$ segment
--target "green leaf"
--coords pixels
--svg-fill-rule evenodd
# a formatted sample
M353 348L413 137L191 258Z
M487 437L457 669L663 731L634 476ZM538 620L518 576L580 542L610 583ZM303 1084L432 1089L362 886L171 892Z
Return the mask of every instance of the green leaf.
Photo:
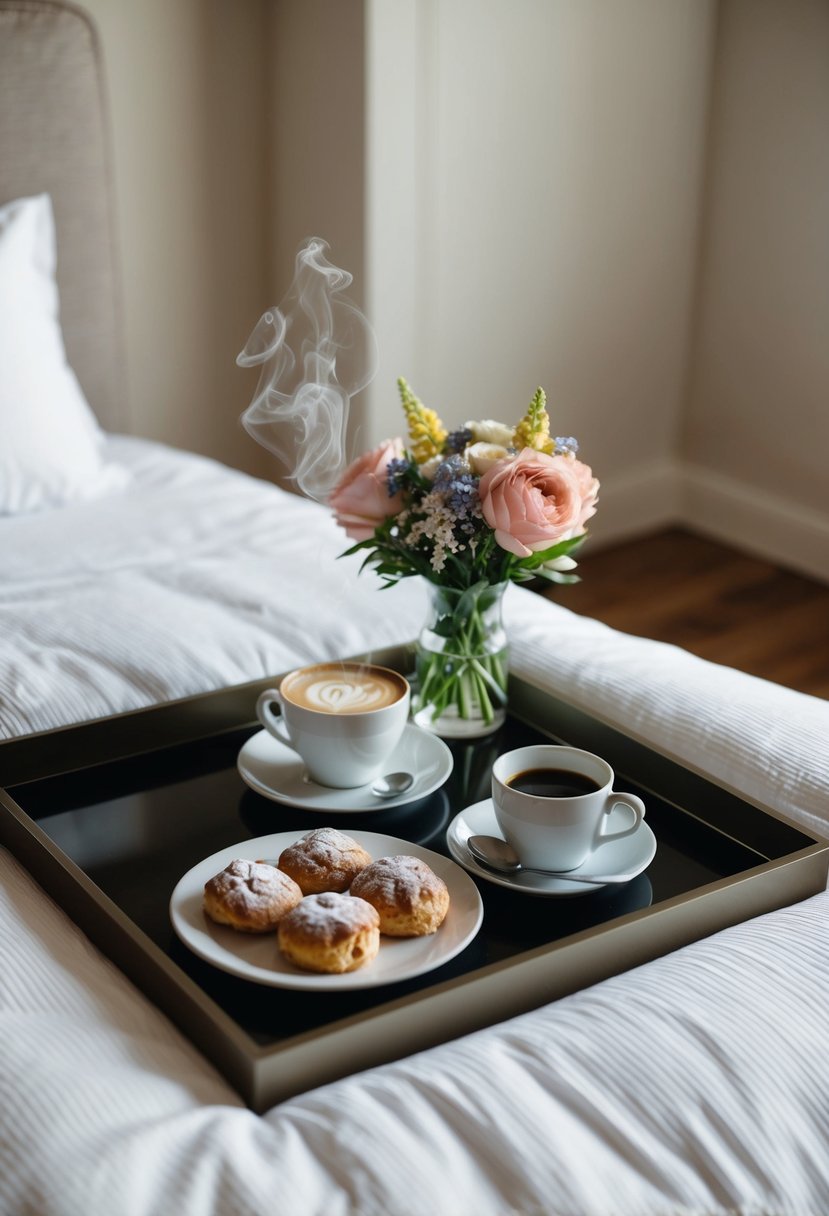
M337 556L341 558L353 555L362 550L375 547L377 542L375 537L371 537L356 543Z
M559 556L570 555L578 549L584 541L586 533L560 541L547 549L535 552L531 558L523 559L521 564L532 569L535 563L542 564Z
M572 584L582 581L579 575L552 570L540 569L534 572L534 576L542 578L548 581L560 584Z

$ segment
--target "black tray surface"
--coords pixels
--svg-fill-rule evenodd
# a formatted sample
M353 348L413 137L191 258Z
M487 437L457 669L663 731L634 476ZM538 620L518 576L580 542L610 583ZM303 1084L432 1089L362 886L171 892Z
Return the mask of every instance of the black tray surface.
M397 984L337 994L269 988L225 973L194 956L174 934L168 914L169 897L178 880L195 864L215 852L242 840L284 831L304 832L325 825L385 833L447 855L446 828L456 812L489 796L491 763L501 752L533 742L566 741L513 718L509 718L499 732L475 743L450 742L455 770L442 790L408 806L352 815L308 813L269 800L246 787L235 766L240 746L259 727L251 726L13 786L6 792L39 829L183 972L260 1047L270 1047L316 1027L322 1027L540 947L665 903L813 844L813 839L778 818L748 843L654 790L617 771L615 788L640 794L647 806L647 820L658 841L657 853L647 871L628 884L563 898L536 898L476 878L484 903L484 921L479 935L460 955L431 973ZM764 813L717 789L717 806L762 820Z

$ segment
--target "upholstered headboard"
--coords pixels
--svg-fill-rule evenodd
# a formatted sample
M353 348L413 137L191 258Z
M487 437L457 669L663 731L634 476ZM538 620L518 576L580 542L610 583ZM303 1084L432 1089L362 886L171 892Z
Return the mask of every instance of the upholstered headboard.
M0 0L0 203L45 192L51 195L56 219L61 320L67 356L95 413L106 430L123 431L129 428L123 369L123 336L115 242L108 119L97 31L81 8L55 0Z

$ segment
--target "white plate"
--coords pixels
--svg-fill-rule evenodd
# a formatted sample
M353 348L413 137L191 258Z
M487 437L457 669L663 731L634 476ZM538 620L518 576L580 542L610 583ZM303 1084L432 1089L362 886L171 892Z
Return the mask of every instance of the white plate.
M486 799L467 808L454 818L447 829L447 845L452 856L469 872L490 882L523 893L544 896L566 896L591 893L601 889L607 884L578 883L541 874L521 873L514 875L500 874L477 862L465 843L471 835L484 834L503 838L491 799ZM582 865L574 870L573 874L627 874L632 879L646 869L656 853L657 843L651 828L644 821L632 835L600 844Z
M266 798L306 810L330 813L349 813L370 812L402 806L425 797L441 786L452 772L453 758L448 746L439 738L408 723L399 743L383 767L386 772L406 771L415 774L414 784L404 793L393 798L381 799L371 793L368 785L351 789L334 789L316 783L307 778L303 763L297 754L263 729L248 739L241 749L237 761L239 773L248 786Z
M442 925L435 934L416 938L397 939L382 936L378 957L362 969L341 975L305 973L288 962L279 951L275 932L262 935L245 934L210 921L203 912L203 889L206 882L236 858L257 859L278 857L282 850L301 837L302 832L292 831L249 839L223 849L195 865L177 884L170 900L170 917L177 936L197 955L225 972L265 985L311 991L340 991L374 987L416 977L443 965L462 951L477 934L483 919L483 904L475 884L453 861L423 847L395 837L358 831L348 833L374 858L398 854L412 855L426 862L446 883L450 896L450 908Z

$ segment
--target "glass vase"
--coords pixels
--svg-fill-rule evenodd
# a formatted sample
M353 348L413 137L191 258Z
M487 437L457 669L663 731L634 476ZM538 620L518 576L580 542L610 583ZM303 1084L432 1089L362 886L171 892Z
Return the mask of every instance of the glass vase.
M419 726L445 738L471 738L492 733L503 723L506 713L508 668L508 644L502 621L502 602L507 583L492 585L484 583L462 591L429 583L430 612L416 642L416 677L413 701L413 720Z

